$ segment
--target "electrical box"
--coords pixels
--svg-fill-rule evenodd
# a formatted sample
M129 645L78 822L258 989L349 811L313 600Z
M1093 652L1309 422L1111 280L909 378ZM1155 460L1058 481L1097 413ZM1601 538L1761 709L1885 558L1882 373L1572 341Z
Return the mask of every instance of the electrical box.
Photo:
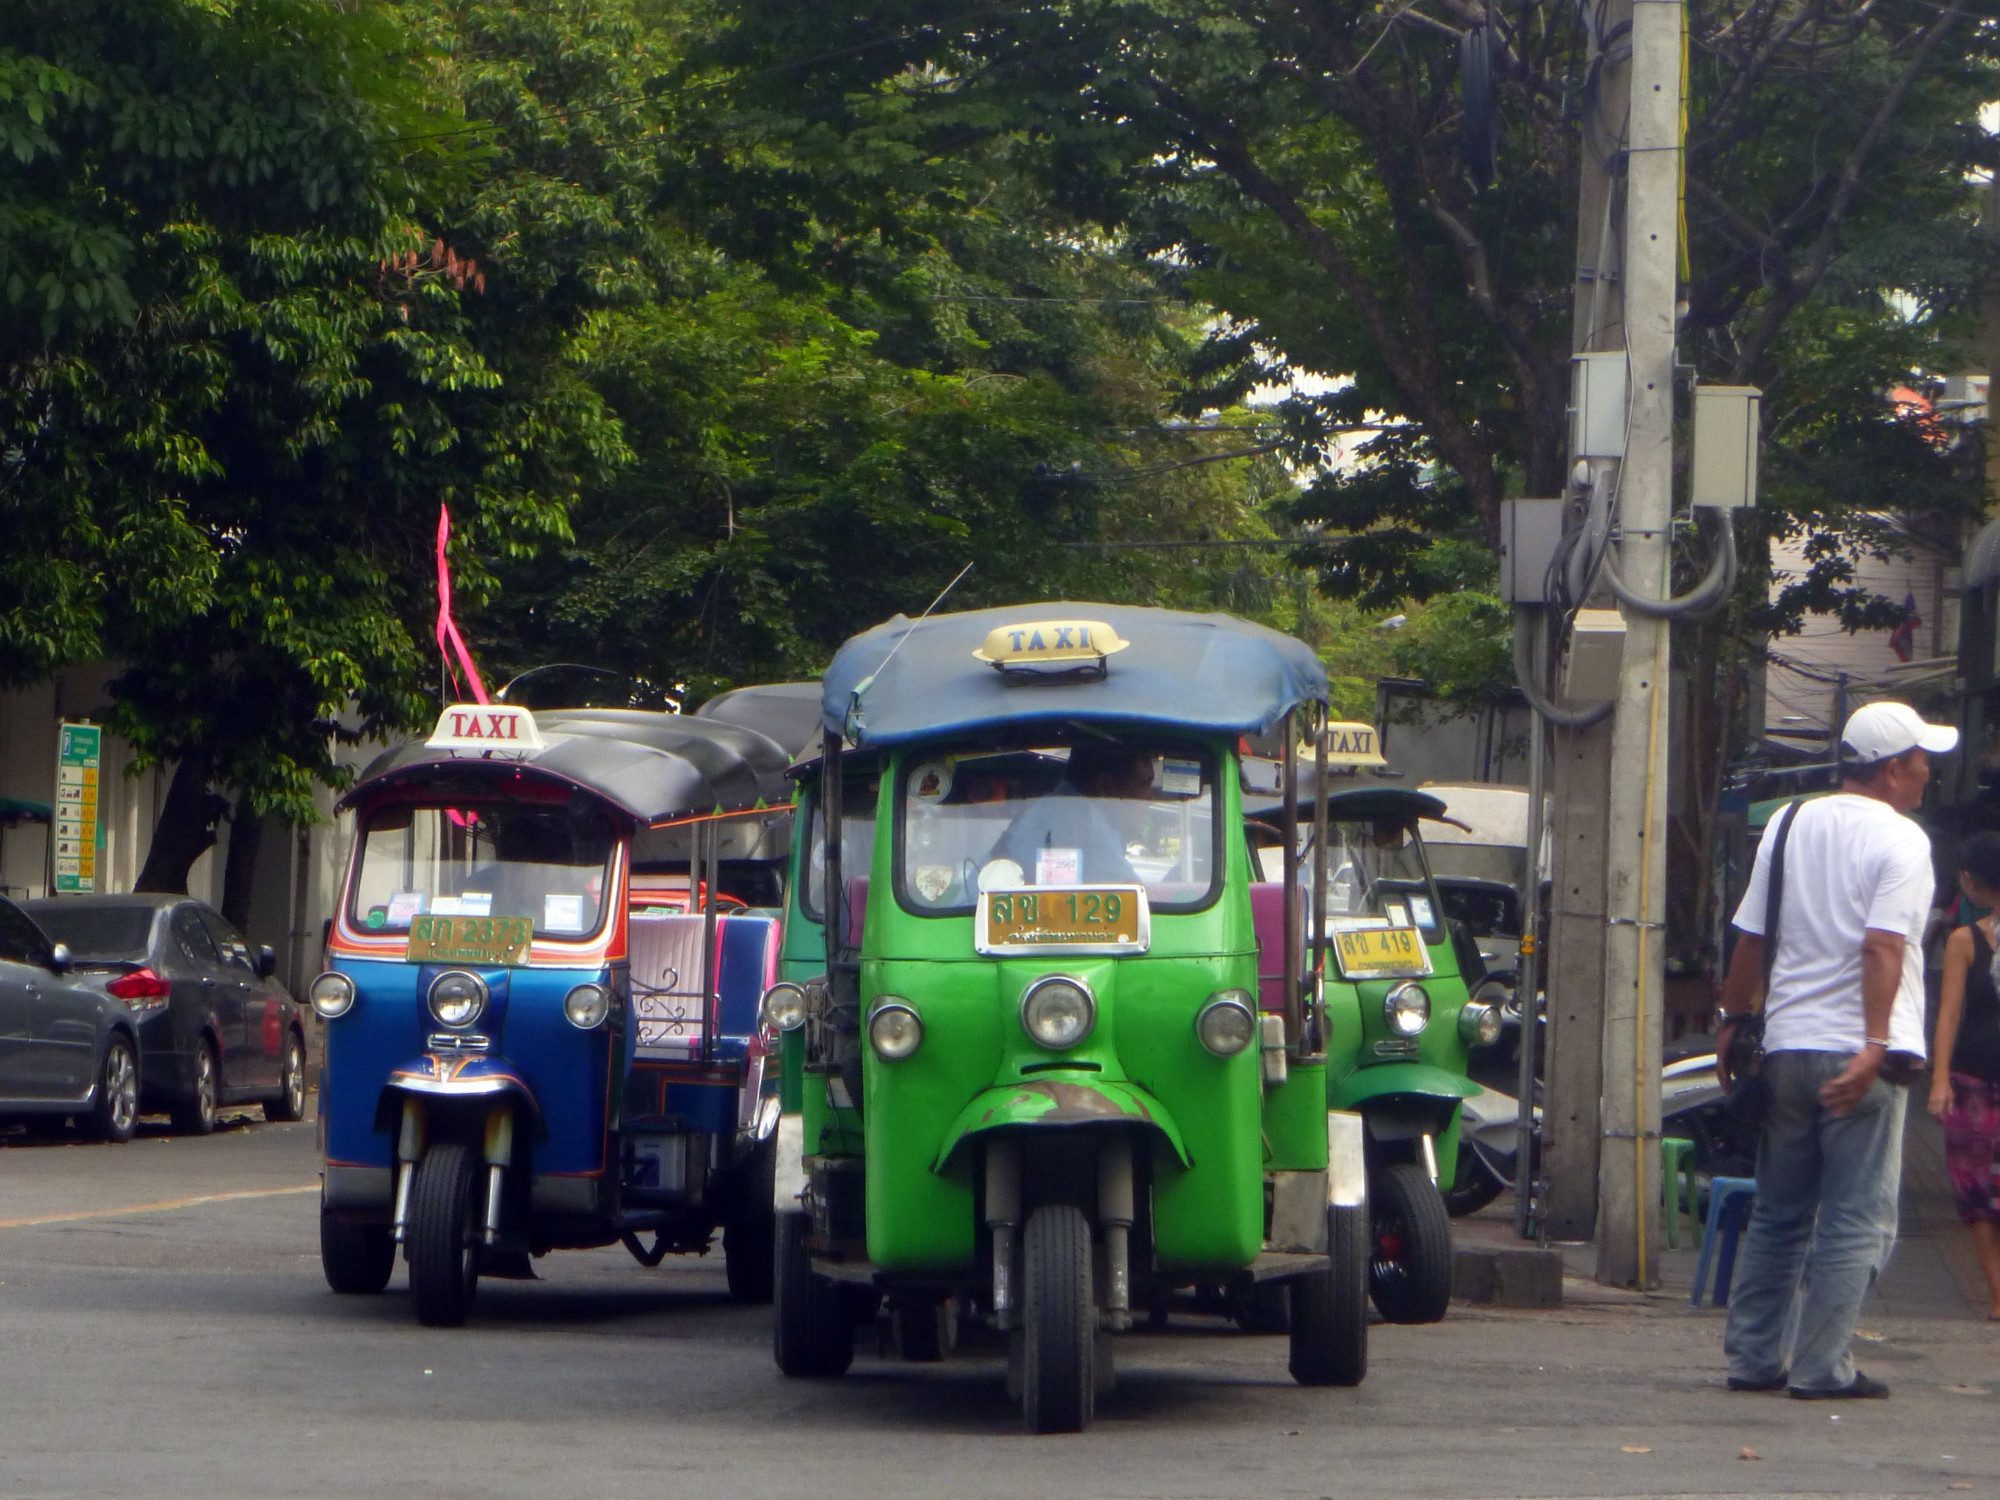
M1501 599L1509 604L1536 605L1547 604L1547 579L1562 536L1564 503L1561 499L1514 499L1501 502L1499 590Z
M1570 415L1570 460L1589 459L1623 460L1625 456L1628 409L1628 354L1623 350L1579 354L1572 357L1572 385Z
M1693 452L1689 494L1693 507L1723 510L1755 506L1756 498L1761 393L1757 388L1732 386L1696 386L1694 393Z
M1562 687L1565 700L1575 707L1614 700L1618 695L1626 628L1623 616L1615 609L1582 609L1577 611L1564 664Z

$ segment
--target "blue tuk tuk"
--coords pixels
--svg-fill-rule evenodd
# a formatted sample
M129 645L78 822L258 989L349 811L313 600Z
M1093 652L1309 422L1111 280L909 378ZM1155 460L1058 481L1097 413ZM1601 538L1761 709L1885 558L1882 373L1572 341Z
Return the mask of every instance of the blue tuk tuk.
M464 1323L481 1276L533 1279L532 1259L555 1249L623 1244L646 1266L673 1252L705 1253L719 1227L733 1297L768 1302L772 1288L772 1141L779 1106L763 1075L770 1037L757 1022L760 996L778 974L778 894L790 838L789 750L764 734L720 719L621 709L530 710L496 704L448 706L431 736L392 748L368 767L341 805L357 815L353 852L311 1002L327 1023L319 1122L325 1164L320 1218L323 1271L336 1293L382 1291L401 1245L418 1319L442 1327Z

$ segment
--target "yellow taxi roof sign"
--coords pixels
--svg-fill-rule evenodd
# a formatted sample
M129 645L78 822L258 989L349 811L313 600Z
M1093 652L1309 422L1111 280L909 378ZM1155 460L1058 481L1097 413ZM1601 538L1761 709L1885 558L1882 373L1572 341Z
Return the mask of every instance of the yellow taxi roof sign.
M525 706L501 704L452 704L445 708L426 744L428 748L505 755L529 755L546 747L533 715Z
M1328 767L1377 768L1388 765L1387 757L1380 752L1378 733L1374 725L1352 721L1333 721L1327 724L1327 751L1325 763Z
M973 652L974 657L1004 671L1051 668L1066 669L1103 663L1105 659L1129 645L1110 625L1093 620L1045 620L999 626L989 632L982 646Z

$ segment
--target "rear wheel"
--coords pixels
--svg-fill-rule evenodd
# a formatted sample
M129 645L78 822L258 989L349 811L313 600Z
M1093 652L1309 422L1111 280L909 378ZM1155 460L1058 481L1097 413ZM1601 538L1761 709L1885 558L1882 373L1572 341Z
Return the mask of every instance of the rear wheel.
M1080 1210L1070 1205L1045 1205L1034 1209L1028 1220L1022 1244L1022 1305L1023 1337L1021 1377L1023 1415L1028 1429L1036 1433L1081 1431L1094 1416L1097 1311L1094 1296L1090 1224Z
M780 1371L791 1377L828 1377L842 1375L852 1363L854 1342L849 1300L844 1294L846 1288L814 1273L807 1244L808 1216L800 1213L775 1214L775 1283L774 1352Z
M1368 1212L1364 1207L1334 1207L1329 1209L1328 1242L1330 1265L1326 1271L1291 1280L1290 1372L1301 1385L1357 1386L1365 1378L1367 1362L1367 1288L1369 1271L1370 1227Z
M172 1105L171 1116L174 1129L181 1134L205 1135L214 1132L219 1108L219 1066L214 1046L204 1038L197 1046L194 1067L193 1087L190 1096Z
M328 1285L335 1293L367 1295L382 1292L390 1279L393 1270L395 1249L392 1229L385 1225L356 1225L343 1223L323 1207L320 1218L320 1246L323 1271Z
M418 1163L411 1189L405 1233L408 1253L411 1292L419 1321L428 1326L455 1327L465 1322L477 1289L479 1212L478 1161L467 1147L452 1142L433 1146Z
M296 1033L288 1033L281 1070L280 1091L277 1097L263 1102L263 1115L268 1122L296 1122L304 1117L305 1081L305 1060L303 1039Z
M1453 1278L1453 1248L1449 1219L1441 1194L1421 1167L1405 1162L1390 1165L1371 1180L1370 1193L1374 1245L1369 1277L1371 1297L1384 1319L1392 1323L1415 1324L1440 1321L1448 1310Z
M132 1042L123 1035L113 1035L108 1041L99 1074L95 1101L88 1122L89 1133L99 1140L117 1143L129 1141L134 1133L138 1116L139 1079L136 1055Z
M775 1217L773 1210L775 1166L775 1140L760 1144L738 1173L723 1231L726 1276L732 1300L746 1304L769 1304L774 1296Z
M1486 1206L1499 1196L1505 1186L1471 1147L1462 1141L1458 1149L1455 1175L1451 1188L1443 1194L1449 1215L1455 1217L1471 1214Z
M1289 1325L1289 1303L1286 1282L1277 1280L1265 1280L1231 1288L1229 1299L1231 1313L1239 1328L1246 1333L1258 1335L1275 1335L1287 1332Z

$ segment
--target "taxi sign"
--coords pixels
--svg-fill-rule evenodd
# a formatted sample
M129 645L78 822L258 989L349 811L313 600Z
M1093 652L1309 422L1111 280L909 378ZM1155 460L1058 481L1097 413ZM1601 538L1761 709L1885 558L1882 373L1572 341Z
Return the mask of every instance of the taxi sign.
M1103 667L1107 657L1129 646L1110 625L1092 620L1046 620L1001 626L989 632L982 646L973 652L975 658L989 663L1003 672L1072 671L1080 668Z
M523 706L498 704L452 704L443 711L432 734L425 743L430 748L456 752L469 751L490 755L527 755L545 749L545 742L531 712Z
M1377 728L1365 722L1335 721L1326 725L1327 749L1325 764L1330 767L1375 768L1388 765L1387 757L1380 752Z
M1334 952L1342 977L1350 981L1387 978L1428 976L1433 969L1428 947L1421 932L1413 927L1372 925L1364 927L1341 927L1332 934Z

